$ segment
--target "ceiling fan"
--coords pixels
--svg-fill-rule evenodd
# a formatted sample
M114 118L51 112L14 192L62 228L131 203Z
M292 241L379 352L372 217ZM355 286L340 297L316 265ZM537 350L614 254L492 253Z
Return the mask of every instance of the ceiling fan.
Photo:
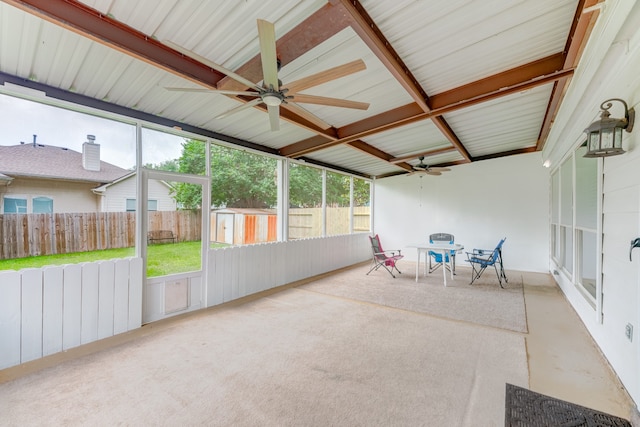
M233 79L250 89L243 91L190 88L164 88L168 90L191 92L210 92L236 96L256 97L252 100L215 117L219 119L260 104L266 104L269 117L271 130L275 131L279 129L279 119L281 106L303 117L323 129L328 129L330 125L296 104L298 103L317 104L322 105L365 110L369 108L369 103L320 96L301 94L300 91L367 69L365 63L360 59L312 75L290 83L284 87L278 76L280 62L277 56L274 25L267 21L259 19L257 21L263 77L262 86L245 78L230 70L169 41L163 43L186 56L190 57Z
M420 162L416 165L413 166L413 170L410 174L417 173L424 173L428 175L438 176L443 174L441 172L446 172L452 170L448 168L438 167L431 167L423 162L424 156L419 157Z

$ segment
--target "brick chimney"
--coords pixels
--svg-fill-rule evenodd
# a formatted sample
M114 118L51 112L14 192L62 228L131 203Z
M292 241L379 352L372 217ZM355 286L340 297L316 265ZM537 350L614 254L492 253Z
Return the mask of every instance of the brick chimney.
M95 135L87 135L87 141L83 143L83 149L82 156L83 168L90 171L100 171L100 145L95 143Z

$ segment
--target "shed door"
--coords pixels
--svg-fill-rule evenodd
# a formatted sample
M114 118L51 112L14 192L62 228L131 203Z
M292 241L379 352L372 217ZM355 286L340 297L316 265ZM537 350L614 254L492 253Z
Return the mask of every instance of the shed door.
M234 213L217 213L217 222L216 226L217 232L217 241L229 244L233 244L234 228Z

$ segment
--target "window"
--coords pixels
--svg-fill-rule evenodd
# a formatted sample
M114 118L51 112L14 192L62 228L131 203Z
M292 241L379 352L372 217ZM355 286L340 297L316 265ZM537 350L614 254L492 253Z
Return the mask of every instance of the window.
M559 171L555 171L552 175L551 180L551 251L552 259L559 263L560 251L560 240L558 236L559 231L560 205L560 176Z
M597 238L597 160L583 157L587 147L582 147L576 151L575 166L576 187L575 192L575 214L576 222L575 226L577 263L576 268L576 281L595 301L596 295Z
M33 205L33 213L53 213L53 199L48 197L34 197L32 201Z
M136 208L136 199L126 199L126 211L129 212L135 212ZM148 208L147 206L148 211L157 211L158 209L158 202L157 200L149 199L148 202Z
M8 196L4 196L3 211L6 215L6 213L27 213L27 198L21 198Z
M326 235L348 234L350 226L350 194L351 180L349 176L327 171L326 176Z
M574 157L567 159L551 177L551 257L564 272L571 278L574 285L579 288L586 299L595 307L597 298L597 270L599 261L598 256L598 168L597 160L583 157L587 147L581 147L574 153Z
M289 207L288 211L289 233L289 239L298 239L312 237L320 237L323 233L322 227L323 177L323 173L321 169L295 163L289 163Z
M370 204L371 194L371 181L358 178L353 178L353 203L354 205L353 232L367 232L371 230L370 212L371 202Z
M573 163L572 158L568 158L560 167L560 245L560 257L559 255L560 266L572 277L574 273L573 268L573 174Z

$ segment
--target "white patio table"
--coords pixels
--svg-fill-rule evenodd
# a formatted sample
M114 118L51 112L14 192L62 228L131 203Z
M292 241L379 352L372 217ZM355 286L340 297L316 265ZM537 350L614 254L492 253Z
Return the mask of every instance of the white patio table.
M409 245L407 247L417 248L418 257L418 261L416 265L416 282L418 282L420 265L422 253L425 253L425 277L427 273L427 259L429 251L438 251L442 253L443 259L443 264L442 268L443 272L443 278L444 286L447 286L446 267L446 254L452 251L461 252L464 248L463 244L453 243L455 244L439 242L435 242L433 243L425 243ZM452 257L449 257L450 270L452 280L453 278L453 270L452 266L453 262Z

